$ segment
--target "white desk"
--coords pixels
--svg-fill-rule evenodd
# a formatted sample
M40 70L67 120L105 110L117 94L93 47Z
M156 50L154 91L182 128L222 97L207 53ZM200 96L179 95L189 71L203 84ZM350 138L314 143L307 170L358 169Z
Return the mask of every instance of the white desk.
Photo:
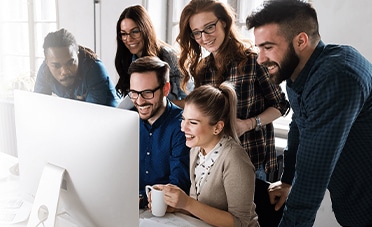
M18 162L17 158L4 153L0 152L0 217L2 214L1 205L1 201L7 199L14 197L15 199L18 195L19 183L19 177L10 173L9 168ZM160 227L179 226L199 226L197 227L210 226L205 223L199 220L183 214L179 213L174 214L168 213L163 217L159 218L152 216L149 210L140 210L140 227L151 227L155 225ZM328 189L319 210L313 227L320 227L324 226L331 227L338 227L340 226L335 219L334 215L332 211L330 199ZM0 227L23 227L27 225L27 221L19 223L10 225L2 224L0 222Z
M17 158L4 153L0 152L0 222L2 219L2 215L7 215L13 211L8 207L8 202L10 198L20 198L20 195L18 194L19 188L19 176L16 175L16 173L11 174L10 168L18 162ZM139 226L142 227L151 227L155 226L160 227L183 226L196 226L200 227L209 226L209 225L197 219L191 217L184 214L178 213L168 213L163 217L154 217L149 210L139 210L140 221ZM31 210L31 204L27 202L23 203L21 208L16 209L23 209L24 216L18 216L22 221L15 224L10 224L0 223L0 227L23 227L27 226L27 218Z

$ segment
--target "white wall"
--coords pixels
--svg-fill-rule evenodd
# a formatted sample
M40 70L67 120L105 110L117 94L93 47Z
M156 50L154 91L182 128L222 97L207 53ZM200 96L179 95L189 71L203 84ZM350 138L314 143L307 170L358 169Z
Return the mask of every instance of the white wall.
M94 6L94 0L57 0L58 10L58 16L57 20L58 24L58 28L65 28L74 34L76 39L79 44L84 45L93 49L96 44L96 51L106 67L110 76L116 86L118 78L114 63L116 48L116 23L122 11L128 6L138 4L142 4L142 0L99 0L99 3ZM96 6L96 29L97 33L94 37L94 9Z
M351 45L361 52L369 61L372 61L372 47L371 43L372 27L372 16L371 12L372 6L372 1L368 0L312 0L314 8L317 10L321 36L323 41L327 43L344 44Z

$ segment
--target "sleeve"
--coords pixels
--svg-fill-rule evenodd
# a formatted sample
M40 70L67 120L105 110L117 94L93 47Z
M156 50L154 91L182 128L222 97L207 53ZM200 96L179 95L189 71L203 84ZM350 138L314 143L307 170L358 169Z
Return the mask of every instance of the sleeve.
M315 219L316 213L321 203L330 180L333 171L345 144L351 128L352 124L363 106L363 96L360 85L349 73L344 71L340 64L339 70L328 70L323 67L312 75L316 75L317 79L313 78L307 85L302 94L300 111L296 116L296 122L299 127L299 143L296 158L296 170L292 186L286 205L280 226L292 226L296 225L307 226L312 226Z
M252 219L256 216L255 211L254 201L255 181L255 174L254 167L245 151L239 146L233 146L234 152L233 150L227 151L230 153L226 157L225 162L226 160L225 166L223 170L224 174L223 175L224 187L225 187L228 205L228 211L233 215L234 219L234 226L249 226Z
M172 143L172 151L170 159L170 173L169 180L170 178L170 183L178 186L185 192L189 195L190 185L191 185L190 180L189 171L190 149L186 145L186 141L184 134L180 129L180 122L178 122L177 129L173 134Z
M282 90L280 86L272 83L271 84L267 69L264 67L255 63L256 67L257 79L259 84L262 91L261 93L265 96L265 102L269 105L267 106L273 107L277 109L281 112L282 115L286 115L289 111L290 106L288 101L285 96L285 94Z
M289 129L287 142L287 146L284 150L284 168L283 173L281 177L281 181L284 183L291 185L294 177L295 171L296 157L299 141L299 133L297 125L295 121L295 113L293 113L292 117L292 121L289 126Z
M167 97L171 99L170 100L178 99L183 99L186 97L186 93L181 89L180 84L183 77L178 67L178 60L175 51L169 48L163 47L163 61L167 62L169 64L170 68L170 78L171 88L170 95Z
M52 75L51 74L49 71L48 67L45 62L43 62L39 69L35 83L34 90L34 92L39 93L50 95L52 94L52 86L50 82L51 80Z
M90 64L92 66L87 66L88 68L84 76L87 81L87 92L86 101L88 102L112 106L117 106L118 102L118 98L116 94L115 90L107 72L102 62L98 60L96 61L93 60ZM86 66L81 66L84 67Z

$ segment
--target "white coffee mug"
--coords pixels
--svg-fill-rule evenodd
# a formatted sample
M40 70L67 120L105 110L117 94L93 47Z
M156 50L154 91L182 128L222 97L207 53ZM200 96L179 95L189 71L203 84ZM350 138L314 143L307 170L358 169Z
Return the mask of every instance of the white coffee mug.
M153 215L156 216L160 217L165 215L167 207L167 205L164 200L164 195L163 191L156 187L157 186L152 186L149 185L145 186L145 189L147 197L149 197L149 193L151 190L151 210Z

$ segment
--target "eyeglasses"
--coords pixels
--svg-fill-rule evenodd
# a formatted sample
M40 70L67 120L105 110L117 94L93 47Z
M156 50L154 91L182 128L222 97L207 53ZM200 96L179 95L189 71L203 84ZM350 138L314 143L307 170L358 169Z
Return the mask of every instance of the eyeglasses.
M129 90L128 95L131 99L136 99L134 100L138 99L139 95L141 95L143 99L149 100L150 99L154 98L154 93L162 87L160 86L158 86L158 87L152 90L145 90L141 91Z
M128 35L129 36L133 39L136 39L140 37L141 33L139 29L135 29L133 30L132 30L128 33L124 32L120 32L120 36L122 40L127 40Z
M216 31L216 24L219 22L220 18L218 18L217 21L212 24L208 25L201 31L194 31L190 34L191 38L196 39L194 40L199 39L202 37L202 33L209 34L211 34Z

